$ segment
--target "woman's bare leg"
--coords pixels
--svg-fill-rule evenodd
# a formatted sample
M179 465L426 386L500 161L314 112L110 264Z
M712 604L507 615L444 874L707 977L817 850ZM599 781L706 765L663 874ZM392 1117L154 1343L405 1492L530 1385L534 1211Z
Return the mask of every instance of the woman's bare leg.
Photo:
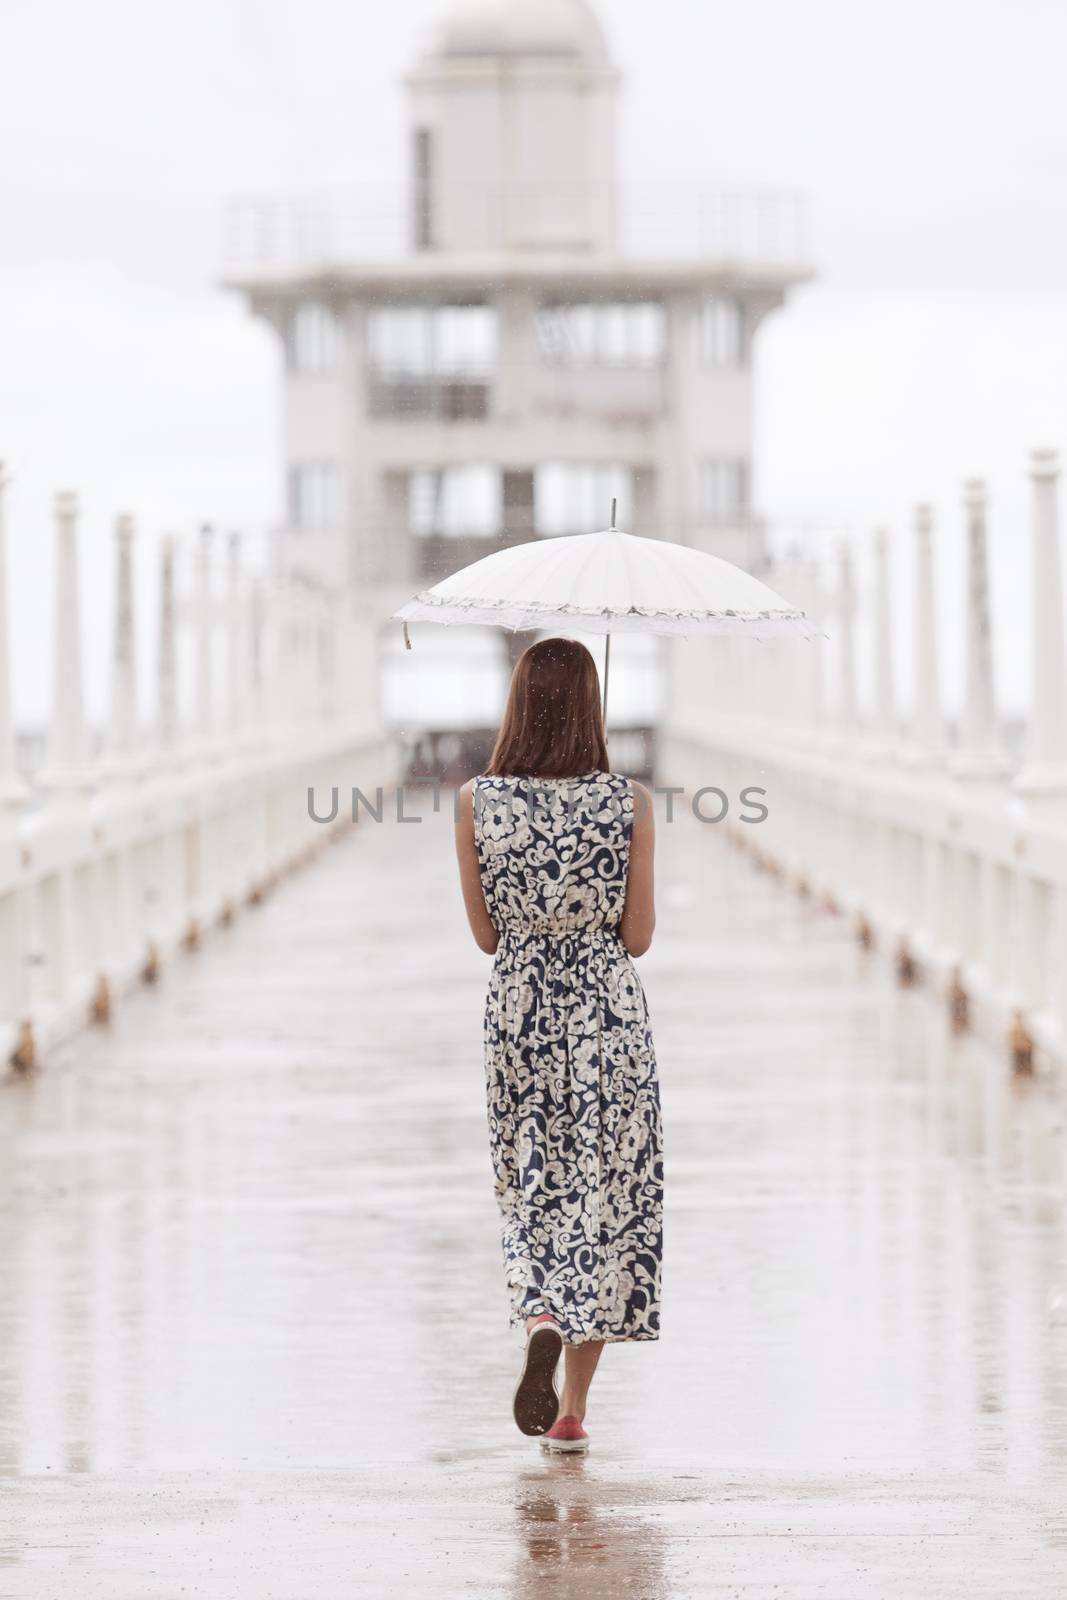
M580 1421L584 1420L588 1392L604 1346L604 1341L590 1341L574 1345L565 1345L565 1373L559 1412L560 1417L573 1415Z

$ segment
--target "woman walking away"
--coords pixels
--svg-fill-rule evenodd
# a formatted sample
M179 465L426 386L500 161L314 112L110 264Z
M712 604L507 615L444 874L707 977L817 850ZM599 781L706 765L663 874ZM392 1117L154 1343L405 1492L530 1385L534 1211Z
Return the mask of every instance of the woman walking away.
M456 837L464 902L479 948L494 955L484 1022L489 1131L512 1325L526 1327L525 1355L513 1406L516 1425L554 1451L585 1451L586 1398L605 1342L658 1339L662 1219L662 1170L659 1086L644 993L631 959L648 950L654 926L652 809L648 791L609 770L596 667L590 652L573 640L549 639L527 649L514 670L506 710L487 772L461 790ZM562 1396L557 1393L555 1373L562 1350L566 1349Z

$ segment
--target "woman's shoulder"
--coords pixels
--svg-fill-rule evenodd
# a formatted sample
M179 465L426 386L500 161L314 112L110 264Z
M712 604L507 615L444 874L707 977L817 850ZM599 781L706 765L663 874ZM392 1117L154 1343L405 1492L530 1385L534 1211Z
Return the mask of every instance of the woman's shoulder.
M492 802L492 797L496 794L511 792L509 786L513 780L499 775L487 774L476 774L459 786L457 793L460 808L462 812L475 811Z
M513 801L518 780L511 775L489 774L482 773L470 778L460 791L461 803L469 804L476 810L495 805L506 797L509 804Z
M643 796L647 798L648 792L643 785L631 777L623 773L614 771L609 771L596 775L622 793L628 792L633 797Z
M647 827L651 827L652 821L653 796L649 789L644 785L635 780L629 780L635 820L639 824L643 823Z
M628 822L643 823L648 827L652 814L652 795L645 785L625 774L613 772L601 775L620 809L622 817Z
M651 803L651 793L645 785L634 778L619 774L620 782L628 787L635 799L639 799L647 803Z

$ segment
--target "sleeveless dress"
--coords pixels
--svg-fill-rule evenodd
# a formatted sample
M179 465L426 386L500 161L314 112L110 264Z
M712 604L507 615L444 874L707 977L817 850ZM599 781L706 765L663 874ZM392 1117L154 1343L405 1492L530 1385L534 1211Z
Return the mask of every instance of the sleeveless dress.
M616 773L593 772L576 778L478 777L473 792L475 837L485 900L500 937L489 982L484 1028L489 1133L512 1326L544 1311L554 1315L567 1342L657 1339L659 1331L663 1177L659 1085L643 987L617 931L624 905L634 813L630 780Z

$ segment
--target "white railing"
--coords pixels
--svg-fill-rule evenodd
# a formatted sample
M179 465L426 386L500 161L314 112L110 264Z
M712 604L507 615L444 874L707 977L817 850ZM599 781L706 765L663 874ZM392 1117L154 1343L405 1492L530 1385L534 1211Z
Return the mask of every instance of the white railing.
M1023 763L1014 774L1005 756L994 703L984 488L973 481L966 486L966 696L956 745L948 748L942 714L930 510L919 506L915 522L915 702L905 727L896 714L885 539L876 542L872 625L874 676L870 715L859 717L853 641L856 605L850 552L846 546L834 595L822 593L813 562L796 559L778 575L779 586L821 616L831 644L683 642L674 650L675 694L662 765L672 784L721 787L736 806L724 824L767 870L786 877L821 910L850 914L859 940L894 962L901 984L927 981L944 997L954 1023L1004 1042L1018 1070L1067 1059L1067 672L1057 504L1057 461L1050 451L1032 456L1033 562L1032 696ZM768 818L755 824L737 820L736 796L749 785L765 789ZM701 805L713 817L722 803L708 796Z
M101 753L90 758L82 699L76 501L67 493L57 498L54 706L42 766L28 784L16 764L9 685L2 477L0 473L0 1062L27 1069L45 1047L89 1021L106 1021L118 997L136 984L159 982L172 958L262 899L284 873L303 862L351 819L342 806L330 824L310 821L306 793L389 783L394 759L373 707L373 624L353 616L342 596L266 573L243 571L239 538L229 539L222 590L213 580L215 537L205 528L195 543L192 587L179 596L176 578L180 552L170 540L160 550L157 697L150 730L139 726L133 606L134 528L126 516L116 523L117 591L110 718ZM184 626L193 632L195 709L190 719L180 717L179 632ZM225 671L216 675L213 660L220 645Z
M812 260L808 201L799 190L703 187L663 182L610 185L618 254L629 256L700 255L745 264L803 267ZM310 268L401 257L413 254L413 205L401 186L381 183L341 190L315 190L293 195L236 196L225 205L222 230L223 267L228 271ZM481 183L469 186L487 223L487 237L510 236L508 219L547 198L558 204L559 189L497 192ZM605 186L599 185L569 196L579 212L603 208Z

